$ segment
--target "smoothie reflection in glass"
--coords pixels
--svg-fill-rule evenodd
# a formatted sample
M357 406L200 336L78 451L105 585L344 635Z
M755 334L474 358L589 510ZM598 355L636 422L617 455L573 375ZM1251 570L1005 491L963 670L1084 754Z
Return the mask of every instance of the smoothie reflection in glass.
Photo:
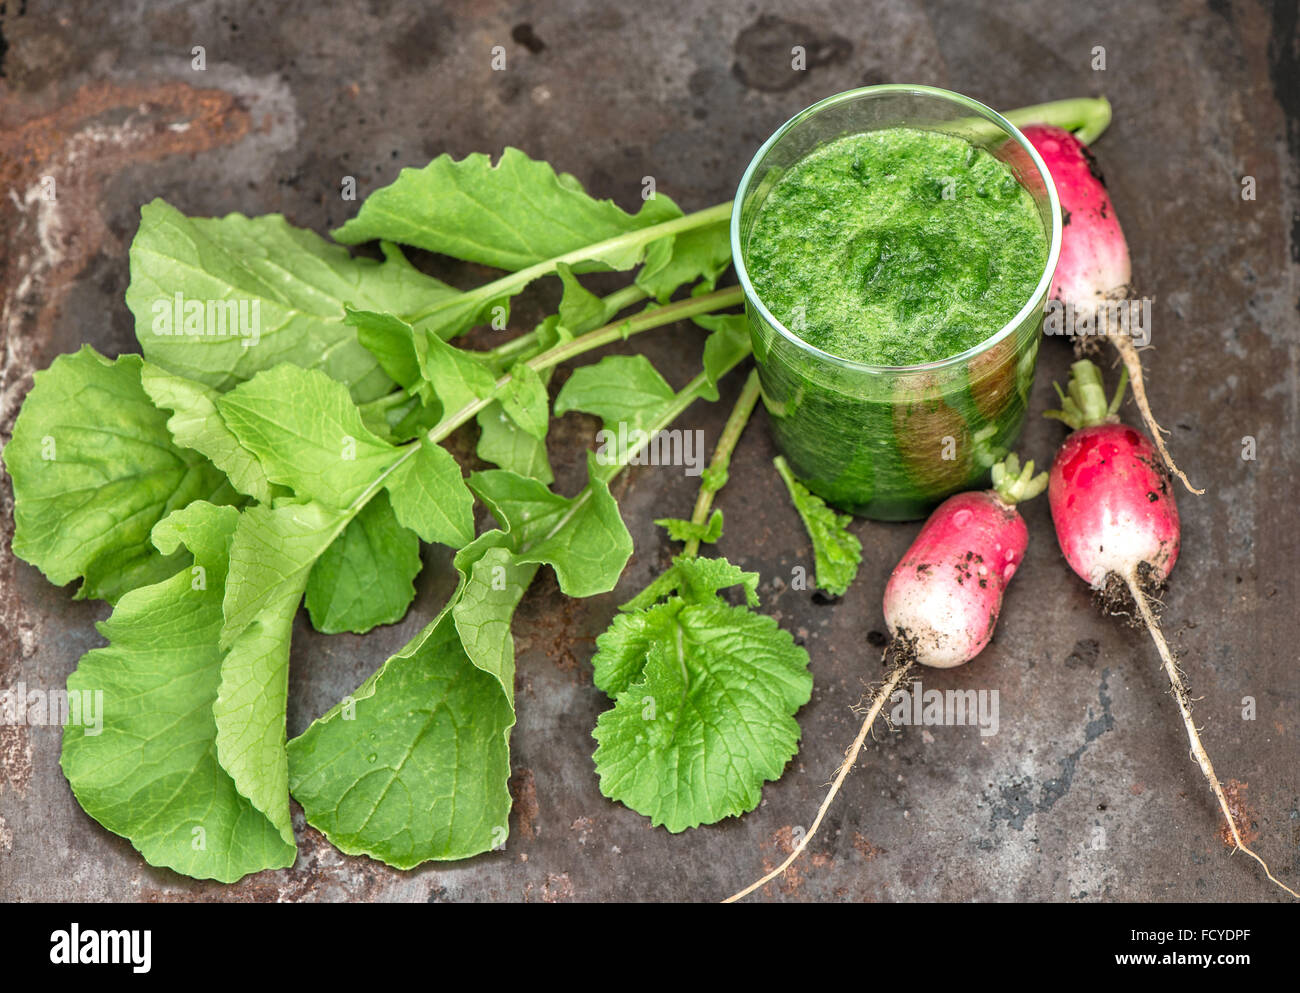
M946 495L976 485L1013 444L1023 424L1037 353L1039 326L1061 239L1059 207L1049 173L1024 137L999 115L973 100L944 90L917 86L876 86L842 93L816 104L784 125L760 150L740 183L732 223L733 256L742 286L763 392L778 446L800 480L841 509L880 519L911 519L923 516Z

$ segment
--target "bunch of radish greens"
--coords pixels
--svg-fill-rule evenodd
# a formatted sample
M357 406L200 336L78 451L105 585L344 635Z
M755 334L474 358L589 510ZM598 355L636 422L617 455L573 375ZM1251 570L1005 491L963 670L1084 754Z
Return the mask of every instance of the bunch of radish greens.
M574 178L508 148L500 160L440 158L375 192L330 243L275 216L191 218L161 200L146 205L130 253L129 303L142 352L108 360L87 346L37 373L3 456L16 493L14 551L58 585L81 580L78 596L108 600L115 609L100 629L108 644L83 656L67 687L103 692L103 733L67 727L61 765L83 809L157 865L224 882L295 861L289 795L337 847L401 867L471 856L505 842L509 810L509 732L515 721L512 613L541 565L551 566L565 595L581 598L613 589L633 549L609 487L612 480L697 399L717 399L716 382L750 353L738 288L713 289L729 261L728 204L686 216L662 194L633 214L587 195ZM752 809L764 780L777 777L798 744L793 714L812 692L806 653L769 618L727 603L719 591L740 583L753 598L756 576L693 553L618 618L598 660L597 682L615 701L597 729L604 791L676 830ZM454 548L457 589L428 626L298 738L286 742L289 640L300 603L319 632L363 632L401 619L414 597L422 541ZM611 356L577 369L554 399L554 414L583 410L631 440L624 449L588 458L588 482L574 497L555 493L546 448L551 370L598 347L690 317L703 324L699 374L675 391L644 356ZM544 275L563 281L559 311L490 352L458 348L450 341L475 324L506 321L512 296ZM397 243L503 269L506 275L463 293L413 268ZM690 709L667 706L681 667L666 672L665 632L684 632L693 652L685 673L709 689ZM258 334L211 333L211 301L256 302ZM442 441L476 421L478 457L495 467L465 475ZM600 298L582 286L583 272L636 270L625 287ZM697 546L720 530L719 519L668 524ZM640 732L645 696L663 699L652 739ZM343 245L379 239L383 261L354 257ZM475 533L476 500L496 523ZM736 685L756 690L733 706ZM672 790L647 788L672 773Z

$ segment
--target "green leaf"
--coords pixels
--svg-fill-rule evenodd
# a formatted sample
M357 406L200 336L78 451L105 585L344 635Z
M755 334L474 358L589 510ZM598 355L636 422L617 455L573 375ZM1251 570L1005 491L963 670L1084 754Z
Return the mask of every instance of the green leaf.
M270 480L291 487L297 494L339 509L351 507L400 456L400 450L369 432L344 386L320 372L286 364L261 372L217 399L219 413L244 447L256 455Z
M657 519L654 523L666 528L672 540L684 542L692 540L708 543L714 543L720 538L723 528L723 516L721 510L715 508L707 523L699 523L689 520L670 518Z
M551 564L563 593L572 597L585 597L612 590L632 553L633 544L606 483L596 476L594 460L589 455L589 483L576 497L566 498L554 493L541 483L505 470L487 470L471 474L467 484L487 505L508 534L517 561Z
M547 454L545 442L522 430L507 414L499 402L493 402L476 416L480 431L476 452L481 459L522 476L534 478L544 484L550 484L554 478Z
M288 744L290 787L310 823L347 854L364 854L405 870L427 861L465 858L501 845L506 839L511 801L507 785L510 772L508 737L515 715L498 677L475 666L463 647L449 607L351 695Z
M514 651L510 628L513 613L538 569L536 564L518 562L506 547L487 548L471 565L457 565L464 570L464 586L451 611L465 652L478 668L495 676L512 707L514 703Z
M605 323L611 315L609 307L603 299L586 290L574 275L571 266L560 264L555 268L563 284L563 292L558 311L558 325L568 329L575 333L599 327Z
M223 609L225 620L221 634L222 647L228 646L252 624L258 620L264 609L286 599L296 602L302 595L315 562L347 525L352 515L317 504L281 502L273 507L255 505L244 509L232 539Z
M509 417L526 433L539 440L545 439L549 423L549 403L546 386L537 372L525 363L517 363L512 369L510 380L500 400L502 407Z
M611 201L591 199L574 177L557 175L548 163L532 159L517 149L508 146L495 166L485 154L472 154L457 162L444 153L421 169L403 169L395 182L368 195L357 216L332 233L338 242L353 244L381 238L502 269L514 271L650 225L681 216L680 210L666 196L647 201L637 215L628 215ZM607 263L616 268L628 268L640 259L619 259Z
M324 633L348 632L362 634L379 625L394 623L403 617L415 595L414 579L421 569L419 536L398 522L387 496L381 492L365 506L315 563L307 584L305 601L314 627Z
M517 150L508 148L496 167L484 155L472 155L457 163L444 155L422 170L405 170L393 184L370 195L357 216L334 234L347 244L381 237L508 270L512 274L462 293L430 298L424 306L412 311L388 307L437 338L447 340L491 316L498 307L508 315L510 299L532 281L567 265L575 272L631 268L642 262L655 225L681 218L681 211L664 195L647 202L635 216L627 214L610 202L591 199L573 177L557 176L548 164L532 160Z
M251 872L292 865L296 852L294 844L244 796L218 762L213 708L221 678L220 632L227 546L239 515L234 509L196 502L168 517L154 531L160 549L178 556L182 542L192 551L194 568L184 567L167 580L125 594L99 630L110 644L85 654L67 683L70 697L102 692L102 730L71 723L64 729L61 765L77 798L88 814L109 830L128 838L148 862L196 877L232 882Z
M665 304L680 286L699 280L703 291L710 291L715 287L717 279L731 263L730 223L728 219L680 233L653 243L648 249L645 263L634 280L651 298Z
M413 329L410 324L391 314L346 308L344 322L356 330L358 340L377 360L388 376L404 389L411 390L422 382L421 357L417 350Z
M772 618L718 601L699 605L677 598L643 613L620 615L616 638L600 637L595 665L605 685L616 685L630 677L631 653L648 644L639 676L616 695L614 707L600 716L593 735L599 744L594 756L602 793L631 807L674 833L743 813L758 805L763 782L777 778L797 749L800 731L792 715L810 698L812 681L807 669L808 656ZM607 649L616 656L616 662L600 658Z
M690 603L710 603L721 590L737 585L742 586L746 601L751 606L758 606L757 586L760 578L758 573L745 571L721 557L707 558L676 556L669 568L634 598L619 608L624 611L635 611L649 608L675 591Z
M441 446L425 440L412 453L408 451L385 481L398 522L416 532L425 542L445 544L453 548L460 548L474 538L473 499L454 457Z
M237 787L291 842L285 724L290 643L293 619L315 563L337 537L348 517L317 504L282 504L275 506L255 505L242 512L231 539L219 645L229 647L221 663L221 683L213 711L217 729L216 742L218 759Z
M448 344L438 337L416 330L417 341L423 341L423 346L418 348L421 354L421 370L424 378L441 404L444 416L454 415L463 408L491 394L495 388L496 378L483 360L474 353Z
M612 698L618 696L641 677L649 651L656 640L669 640L674 634L672 618L682 605L677 601L670 608L653 611L622 612L615 615L610 625L597 639L597 650L592 659L593 669L593 685Z
M173 444L165 414L154 406L141 384L142 358L133 354L110 361L85 345L76 353L58 357L49 369L37 373L2 456L14 487L14 554L40 569L56 586L84 578L76 597L116 601L128 590L158 582L174 574L184 558L164 555L150 542L150 529L173 511L201 498L224 504L238 499L222 473L197 452Z
M751 341L747 314L716 314L700 315L692 319L694 323L712 332L705 343L703 358L704 371L714 389L704 395L709 399L717 399L716 382L751 351Z
M218 392L200 383L172 374L146 361L141 372L142 387L157 407L169 409L175 413L166 421L168 429L177 444L201 453L226 474L232 486L238 491L263 503L271 502L271 484L255 455L241 445L237 437L226 425L217 408Z
M165 369L222 391L282 362L319 369L346 386L359 403L386 393L392 383L375 357L360 344L353 329L343 323L345 305L402 315L461 296L455 290L417 271L393 248L384 262L351 257L347 250L288 224L282 216L190 218L160 199L142 207L140 228L130 248L131 278L125 300L135 316L137 336L147 359ZM186 305L200 308L203 319L190 327L205 334L186 333ZM232 305L237 312L218 324L217 303Z
M675 392L644 355L610 355L596 363L582 366L575 370L555 399L555 415L559 417L573 409L601 417L607 431L617 432L622 424L628 434L648 429L675 400Z
M774 463L790 494L792 501L802 520L813 546L817 587L835 596L843 595L856 577L861 560L861 544L858 538L847 530L852 521L851 515L839 515L821 499L798 482L783 457L777 456Z
M454 559L462 581L439 617L355 692L288 746L293 791L310 821L346 852L368 855L405 869L430 859L459 859L505 843L510 802L506 785L509 769L508 734L514 720L514 649L510 631L511 617L538 567L515 559L504 532L490 531L463 548Z
M287 759L285 754L289 651L293 622L302 593L302 579L293 588L277 590L275 596L268 598L252 623L235 638L220 663L221 682L212 710L216 725L217 759L239 790L278 830L287 844L294 844L288 801Z

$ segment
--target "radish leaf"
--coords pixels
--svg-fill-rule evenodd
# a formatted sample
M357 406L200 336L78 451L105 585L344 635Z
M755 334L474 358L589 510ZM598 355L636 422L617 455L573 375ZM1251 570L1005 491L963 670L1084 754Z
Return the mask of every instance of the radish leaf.
M697 563L726 561L678 558L678 593L655 605L618 615L610 629L599 637L593 662L595 684L614 697L615 706L600 716L593 734L598 744L594 757L602 793L649 817L652 823L676 832L750 811L760 802L762 783L777 778L797 750L800 732L793 715L812 695L807 653L772 618L725 602L706 583L692 587L684 578Z
M658 196L644 203L638 214L629 215L611 201L591 198L573 176L558 175L547 162L535 160L516 148L507 147L495 165L485 154L471 154L458 162L444 153L422 169L404 168L393 183L368 195L357 216L332 233L342 244L355 244L380 238L510 271L514 271L682 215L669 198ZM609 258L609 266L626 269L640 260L636 258Z
M147 359L165 369L222 391L282 362L318 369L344 384L357 401L372 400L388 390L392 382L373 355L360 345L352 328L343 323L345 305L401 314L460 296L454 289L413 269L393 248L384 262L352 257L345 248L328 243L314 233L291 226L279 214L250 218L235 213L222 218L188 218L163 200L155 200L141 209L141 226L130 248L131 276L125 300L135 316L137 338ZM222 311L223 324L217 324L216 304L233 304L234 314ZM258 328L258 334L232 333L235 323L243 333Z
M306 590L305 602L315 629L325 633L350 632L362 635L377 625L397 622L404 615L415 595L414 579L420 570L419 535L398 523L387 495L381 492L365 506L313 566Z
M218 392L198 382L174 375L146 361L143 365L141 376L143 388L157 407L172 410L173 414L167 421L167 427L176 443L207 456L215 466L225 472L232 486L237 490L261 502L271 502L271 484L255 455L243 447L236 436L226 425L217 408Z
M783 457L777 456L774 463L790 494L792 501L802 520L813 545L816 582L818 587L835 596L843 595L856 577L861 560L861 542L847 529L852 520L851 515L838 514L819 497L812 493L797 480Z
M221 652L218 647L228 544L239 516L235 509L197 502L169 516L153 530L158 549L175 554L182 543L191 550L193 567L183 567L165 581L127 593L99 629L109 644L84 655L68 681L69 693L103 691L103 726L99 734L75 723L64 728L62 767L82 808L108 829L129 839L150 864L169 867L192 876L231 882L248 873L293 864L296 850L291 838L243 796L217 760L217 729L212 710L221 680Z
M130 589L159 582L174 574L184 558L162 554L149 540L151 528L173 511L199 499L228 504L239 499L220 471L198 453L172 443L165 414L154 406L141 384L142 360L135 354L109 361L86 345L76 353L58 357L47 371L38 372L2 456L14 488L14 555L38 567L57 586L83 578L77 597L116 601Z
M260 373L216 399L216 405L223 419L245 448L257 455L269 479L293 489L298 495L341 509L350 507L400 456L400 450L370 433L343 385L320 372L285 364Z
M656 519L654 523L667 529L671 540L685 542L693 539L705 543L716 543L720 538L723 528L723 511L715 509L706 524L699 524L693 521L673 518Z
M288 744L290 787L309 821L346 854L365 854L399 868L411 868L429 859L462 859L505 843L510 806L508 737L515 713L497 678L474 665L461 642L449 607L348 697Z
M580 598L612 590L632 553L632 542L606 483L601 479L593 457L589 456L589 483L576 497L566 498L554 493L541 483L504 470L486 470L470 475L468 485L486 504L511 539L517 561L552 565L564 594Z

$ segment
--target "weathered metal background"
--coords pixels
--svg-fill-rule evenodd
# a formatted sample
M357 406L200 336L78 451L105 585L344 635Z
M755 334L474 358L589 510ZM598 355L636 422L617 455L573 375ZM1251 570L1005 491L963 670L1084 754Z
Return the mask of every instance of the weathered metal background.
M438 154L523 148L631 207L647 175L689 210L727 199L754 149L787 116L829 93L870 82L915 81L951 87L1001 108L1103 92L1114 102L1115 123L1096 148L1132 248L1137 293L1154 298L1154 349L1146 353L1152 405L1172 432L1169 445L1206 496L1179 495L1185 541L1165 610L1168 635L1185 660L1208 747L1223 778L1240 782L1259 851L1293 884L1300 875L1300 777L1296 519L1300 262L1300 54L1295 3L1230 0L1152 4L1016 2L757 2L404 4L384 2L6 2L0 15L0 223L3 288L0 430L5 438L33 372L86 340L110 355L136 348L124 294L138 205L159 194L191 214L279 212L322 233L352 212L337 194L347 174L366 192ZM592 643L625 593L639 588L671 554L651 518L688 512L695 483L674 469L640 468L620 482L622 507L638 548L618 593L581 602L566 600L544 573L517 614L519 724L513 738L515 809L506 851L405 873L339 853L299 821L298 865L223 888L154 869L80 811L58 769L59 730L0 727L0 894L6 899L275 900L712 900L726 895L779 858L812 815L856 723L851 707L878 670L883 582L916 526L857 523L867 558L856 586L834 606L784 587L795 565L811 566L809 546L768 462L774 453L761 412L745 435L721 503L729 525L719 551L763 574L765 606L806 643L816 680L799 756L748 817L674 836L598 794L589 733L606 700L589 682ZM1033 541L993 644L971 667L922 674L925 687L999 690L1000 733L982 738L976 728L907 728L870 743L806 860L763 896L779 900L1273 900L1280 896L1245 857L1231 857L1146 634L1099 617L1056 549L1045 499L1025 509ZM97 636L105 605L79 602L9 555L11 491L0 485L0 685L59 686ZM298 733L433 615L451 586L444 556L431 553L409 618L364 638L315 636L301 621L294 643L289 732ZM698 331L681 327L637 340L678 385L692 373ZM551 437L562 488L576 483L593 423L571 415ZM1033 412L1044 410L1070 358L1064 343L1045 342ZM1062 437L1060 426L1034 416L1021 450L1044 460ZM697 405L684 421L716 437L739 376L718 405ZM543 289L515 317L523 328L555 300ZM790 71L790 48L807 48L808 70ZM508 70L490 71L490 49L506 47ZM39 198L41 176L56 177L57 201ZM1258 461L1242 461L1243 436L1258 439ZM206 47L207 70L191 69L192 46ZM1256 178L1257 200L1241 199L1244 175ZM1106 70L1091 68L1094 46L1105 47ZM1241 719L1245 697L1256 700L1256 719Z

